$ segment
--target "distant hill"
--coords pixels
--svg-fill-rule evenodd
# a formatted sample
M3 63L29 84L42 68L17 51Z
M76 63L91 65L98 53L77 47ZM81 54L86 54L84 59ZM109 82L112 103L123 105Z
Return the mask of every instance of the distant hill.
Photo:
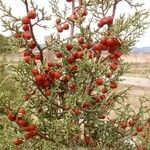
M138 47L140 48L136 47L133 47L133 48L132 52L135 53L150 53L150 47Z

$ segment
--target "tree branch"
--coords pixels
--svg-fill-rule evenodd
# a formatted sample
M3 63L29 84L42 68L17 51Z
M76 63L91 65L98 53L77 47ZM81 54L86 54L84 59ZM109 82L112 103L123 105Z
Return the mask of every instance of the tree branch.
M74 21L71 21L71 31L70 36L71 40L73 38L75 23L74 25ZM74 12L75 8L75 4L74 0L72 2L72 15Z
M112 15L113 19L115 16L117 4L121 1L123 0L114 0L113 9Z
M29 27L30 25L30 29L32 36L33 40L35 43L40 53L41 57L41 61L43 64L43 51L41 47L38 43L35 37L33 29L33 26L30 21ZM26 11L28 14L29 9L28 5L28 1L26 0L25 1L24 3L26 7Z

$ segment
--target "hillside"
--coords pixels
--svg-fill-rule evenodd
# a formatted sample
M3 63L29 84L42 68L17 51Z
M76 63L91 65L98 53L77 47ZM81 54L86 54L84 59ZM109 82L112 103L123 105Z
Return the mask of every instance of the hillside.
M150 47L133 47L133 48L132 52L135 53L150 53Z

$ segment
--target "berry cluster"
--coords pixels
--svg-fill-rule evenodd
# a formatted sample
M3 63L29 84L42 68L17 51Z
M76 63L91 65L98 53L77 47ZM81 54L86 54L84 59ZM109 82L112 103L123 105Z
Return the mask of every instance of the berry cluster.
M103 18L98 22L98 27L100 28L104 26L105 25L110 25L108 26L112 25L113 21L113 17L112 16L108 16Z
M37 126L35 124L31 124L25 119L26 115L26 112L24 108L20 108L16 114L15 114L11 112L9 112L7 116L8 117L8 121L9 120L16 123L24 133L24 140L27 140L35 137L35 135L36 137L38 133L37 130ZM12 141L16 146L22 144L23 142L23 138L16 138Z
M64 23L61 22L61 18L57 18L55 22L56 22L57 27L57 31L60 33L64 31L62 30L68 30L69 28L69 24L64 22Z
M30 12L29 10L27 16L22 17L22 21L23 27L22 27L24 31L22 34L22 37L27 40L30 40L32 38L32 34L30 30L31 19L35 19L36 17L36 12L34 10L30 10Z

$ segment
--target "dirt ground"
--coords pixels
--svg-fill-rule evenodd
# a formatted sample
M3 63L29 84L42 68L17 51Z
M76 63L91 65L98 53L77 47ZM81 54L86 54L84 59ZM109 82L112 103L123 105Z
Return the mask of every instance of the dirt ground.
M130 90L128 92L129 94L127 99L126 102L131 104L131 107L135 109L135 110L139 110L138 109L140 105L140 103L139 99L143 97L144 97L150 100L150 88L145 87L144 89L144 87L136 86L132 86ZM129 85L120 85L120 87L119 85L120 89L126 89L131 86Z

